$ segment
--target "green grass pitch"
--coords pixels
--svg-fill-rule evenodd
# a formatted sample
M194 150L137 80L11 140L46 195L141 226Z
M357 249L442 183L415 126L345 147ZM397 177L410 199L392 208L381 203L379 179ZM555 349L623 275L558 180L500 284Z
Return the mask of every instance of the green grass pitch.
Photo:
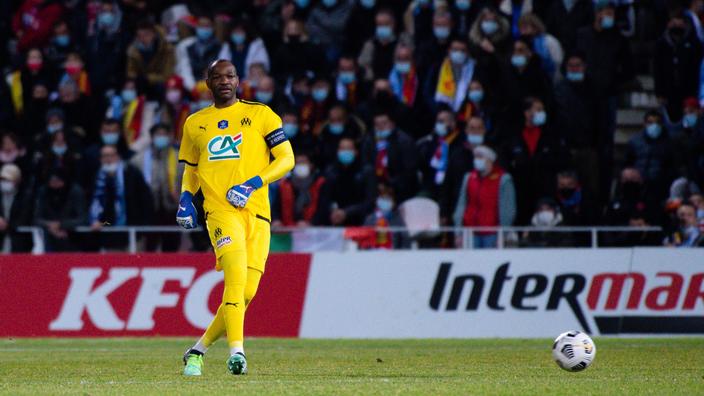
M559 369L551 358L551 339L512 340L336 340L250 339L247 344L249 376L234 377L226 372L227 349L221 340L206 355L203 377L183 378L181 355L193 339L161 338L116 338L109 339L0 339L0 394L77 394L86 395L109 394L207 395L246 394L319 394L326 395L357 394L361 395L378 394L460 395L473 394L553 394L568 395L605 394L704 395L704 338L673 338L637 339L596 338L597 352L594 364L584 372L572 373Z

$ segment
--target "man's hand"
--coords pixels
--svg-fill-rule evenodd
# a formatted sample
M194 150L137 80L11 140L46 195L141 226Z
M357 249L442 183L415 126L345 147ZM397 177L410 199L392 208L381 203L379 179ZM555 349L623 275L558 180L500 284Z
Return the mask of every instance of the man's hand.
M226 200L232 205L237 208L244 208L248 200L252 193L263 186L263 180L258 176L256 176L243 183L232 187L227 191Z
M342 225L344 222L346 218L346 213L344 210L337 208L339 209L334 209L331 214L331 223L334 225Z
M197 220L197 211L192 201L193 197L192 193L186 191L181 194L179 202L179 207L176 216L176 222L182 227L186 229L192 229L198 227Z

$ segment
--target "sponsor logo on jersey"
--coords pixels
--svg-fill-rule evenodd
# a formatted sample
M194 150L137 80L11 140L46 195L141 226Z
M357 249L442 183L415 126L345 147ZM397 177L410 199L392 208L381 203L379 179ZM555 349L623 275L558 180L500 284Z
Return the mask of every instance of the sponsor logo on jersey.
M220 248L231 243L231 238L230 236L226 236L221 238L216 241L216 247L219 248Z
M225 129L227 128L229 124L227 120L220 120L218 123L218 128L221 129Z
M242 142L242 133L233 136L229 135L222 135L213 137L208 144L209 160L213 161L217 160L236 159L240 159L240 154L238 147Z

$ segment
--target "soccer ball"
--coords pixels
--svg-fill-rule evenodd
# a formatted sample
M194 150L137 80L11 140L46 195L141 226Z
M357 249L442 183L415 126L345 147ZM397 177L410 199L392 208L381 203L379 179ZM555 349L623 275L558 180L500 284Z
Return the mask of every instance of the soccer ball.
M596 354L596 347L593 341L587 334L573 330L561 334L555 339L552 349L552 355L558 366L568 371L574 372L583 370L590 366Z

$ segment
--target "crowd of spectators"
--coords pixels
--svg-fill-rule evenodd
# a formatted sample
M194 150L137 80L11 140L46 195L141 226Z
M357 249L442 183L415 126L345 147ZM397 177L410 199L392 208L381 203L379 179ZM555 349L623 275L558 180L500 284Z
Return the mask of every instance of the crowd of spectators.
M182 125L189 114L210 105L211 96L204 82L204 70L213 59L231 59L240 77L238 97L268 104L279 114L297 157L293 172L271 188L273 226L403 226L398 206L416 196L437 201L442 226L533 226L546 227L601 225L664 226L663 235L632 233L613 236L614 245L704 245L704 141L702 44L704 40L704 0L654 1L642 10L631 0L217 0L156 1L136 0L7 0L0 5L0 63L5 81L0 86L0 229L3 252L28 250L32 242L15 231L19 225L37 225L46 229L48 251L121 247L125 240L72 233L75 226L172 225L181 187L178 151ZM622 156L615 155L616 112L621 95L634 84L636 75L630 37L647 22L658 34L649 62L660 107L645 114L641 131L632 136ZM148 238L149 249L177 250L180 242L178 235L165 234ZM522 235L523 244L554 246L570 239L533 233ZM497 234L488 231L475 234L476 247L495 247ZM406 240L385 239L380 247L408 245ZM439 243L451 247L454 238L443 238ZM194 247L208 246L195 238Z

